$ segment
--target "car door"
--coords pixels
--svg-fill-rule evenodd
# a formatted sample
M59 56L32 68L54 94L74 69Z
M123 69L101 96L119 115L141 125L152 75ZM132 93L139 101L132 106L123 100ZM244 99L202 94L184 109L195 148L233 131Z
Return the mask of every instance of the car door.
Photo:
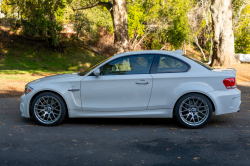
M151 74L153 78L153 85L152 92L150 100L148 107L148 109L172 109L175 103L173 102L174 98L173 98L177 92L177 88L181 84L185 84L188 76L187 73L190 67L188 64L181 60L177 58L171 56L163 55L156 55L154 61L153 66L152 64Z
M82 107L84 111L115 111L146 110L148 105L152 87L152 77L149 73L155 55L132 55L129 56L118 58L106 64L101 67L101 75L98 77L92 74L81 81L81 91Z

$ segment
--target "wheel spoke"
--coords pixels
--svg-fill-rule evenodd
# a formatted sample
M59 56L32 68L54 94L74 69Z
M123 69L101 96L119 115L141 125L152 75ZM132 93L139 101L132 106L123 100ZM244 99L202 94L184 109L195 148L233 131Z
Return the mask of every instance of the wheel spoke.
M39 113L46 110L44 109L36 109L40 112L37 113Z
M54 114L54 113L51 114L55 117L53 118L56 119L55 115Z
M189 108L190 106L190 105L186 103L183 104L186 104Z
M48 103L43 97L42 98L45 102L47 106L48 104Z
M36 102L34 106L34 112L37 119L41 122L45 124L50 124L56 122L60 117L62 112L60 103L55 97L51 96L41 96ZM56 105L54 109L53 106L53 105ZM54 112L52 111L56 111L56 113ZM56 108L58 109L55 109Z
M198 102L200 99L198 99L194 105L196 106Z
M54 109L55 110L60 112L62 110Z
M41 100L40 98L39 101L42 105L43 106L45 106Z
M180 118L187 124L192 126L196 126L201 124L205 122L205 121L208 117L209 113L209 109L208 105L204 99L196 96L192 96L183 100L181 104L180 103L179 112ZM185 113L188 112L189 110L189 113ZM203 110L200 110L201 109Z
M56 107L53 107L54 110L56 108L61 105L57 105Z
M181 112L190 111L188 109L183 106L182 107L186 110L182 110Z

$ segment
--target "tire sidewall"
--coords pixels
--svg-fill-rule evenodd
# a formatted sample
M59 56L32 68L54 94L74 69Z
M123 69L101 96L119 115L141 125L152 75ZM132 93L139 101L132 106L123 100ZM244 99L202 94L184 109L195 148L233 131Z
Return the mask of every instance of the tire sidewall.
M187 128L194 129L200 128L206 125L211 119L213 112L213 108L212 104L209 99L205 96L200 94L195 93L192 93L185 95L180 98L177 102L174 110L175 116L179 123L182 125ZM201 124L196 126L192 126L185 123L181 118L179 112L179 108L181 104L183 101L184 100L189 97L197 97L201 98L208 104L209 110L209 114L206 120Z
M40 124L40 125L49 126L54 126L59 124L65 119L67 110L66 107L66 105L62 98L58 95L54 93L50 92L45 92L43 93L42 93L35 97L36 98L32 101L31 108L31 113L36 122ZM43 123L36 117L34 108L37 101L39 99L44 96L51 96L57 99L59 102L61 106L62 110L61 109L61 114L58 120L54 122L49 124Z

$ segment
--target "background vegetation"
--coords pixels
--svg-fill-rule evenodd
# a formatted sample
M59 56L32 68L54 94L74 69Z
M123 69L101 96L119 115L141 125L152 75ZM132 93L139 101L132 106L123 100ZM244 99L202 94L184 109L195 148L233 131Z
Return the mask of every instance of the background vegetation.
M21 0L17 1L11 0L3 0L1 4L1 12L5 14L5 17L1 19L2 35L2 40L9 38L4 35L4 28L9 27L8 33L13 32L13 36L23 36L30 39L30 41L15 38L14 42L8 44L2 43L0 54L4 55L0 69L0 73L22 73L21 71L32 73L38 73L51 72L49 73L70 72L83 70L109 56L112 56L112 38L109 34L113 33L113 25L111 16L106 7L98 6L84 10L73 11L71 7L76 8L80 6L85 6L97 1L94 0ZM200 60L210 60L212 53L213 38L211 13L210 9L211 1L207 0L127 0L128 22L128 31L131 50L146 49L161 49L165 50L182 49L186 52L186 48L190 49L186 53ZM233 28L235 36L235 53L250 53L250 7L249 0L233 0ZM75 40L77 37L100 50L105 55L99 55L91 51L86 45L79 43ZM100 48L100 45L104 47L106 43L102 43L101 39L110 41L106 51ZM62 36L64 33L72 35L69 39ZM101 2L109 2L108 0L104 0ZM70 28L70 32L64 29ZM201 52L198 54L194 51ZM36 40L44 41L44 43Z

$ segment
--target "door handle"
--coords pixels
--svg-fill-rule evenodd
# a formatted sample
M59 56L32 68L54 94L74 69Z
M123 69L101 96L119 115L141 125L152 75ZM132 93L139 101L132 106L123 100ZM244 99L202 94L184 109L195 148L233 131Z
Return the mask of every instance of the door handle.
M134 83L139 84L148 84L150 83L144 80L140 80Z
M80 89L69 89L68 91L74 92L75 91L80 91Z

